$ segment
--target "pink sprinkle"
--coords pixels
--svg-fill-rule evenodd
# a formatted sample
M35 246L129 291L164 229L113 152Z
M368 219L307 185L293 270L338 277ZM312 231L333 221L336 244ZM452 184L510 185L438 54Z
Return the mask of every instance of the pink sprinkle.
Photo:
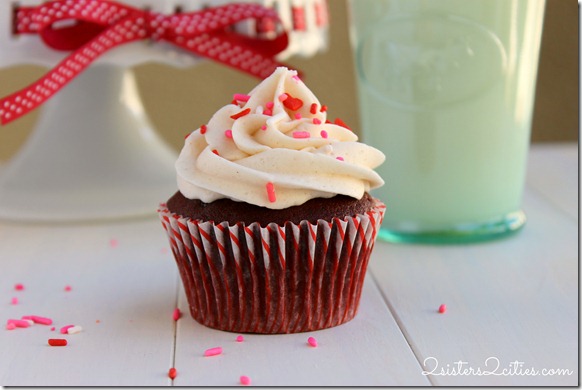
M228 129L230 130L226 130L224 134L225 134L226 137L231 139L233 138L232 131L233 130Z
M60 333L63 334L68 334L68 329L74 327L74 325L67 325L60 328Z
M244 337L242 335L238 335L236 339L237 342L242 342L244 341Z
M241 384L246 386L251 384L251 381L249 377L244 375L240 377L240 382Z
M336 157L336 159L340 161L344 161L344 158L340 156Z
M24 290L24 285L20 283L19 283L15 285L14 288L15 290L20 291Z
M109 243L112 248L113 248L117 247L119 243L117 239L111 239Z
M55 331L56 328L55 327L51 327L50 329L51 331Z
M175 308L174 312L173 313L173 320L176 321L181 318L182 313L181 312L179 309L180 308Z
M313 337L309 337L308 340L307 339L309 345L313 347L317 347L318 344L316 339Z
M267 102L265 105L266 108L268 109L272 109L274 107L274 103L272 102Z
M218 355L222 354L222 348L220 347L215 347L213 348L208 349L204 352L204 356L207 357Z
M264 115L271 116L272 114L272 110L270 109L265 109L263 112Z
M326 139L328 138L328 134L327 131L323 130L322 129L321 134L320 132L322 138Z
M310 133L306 131L296 131L292 133L293 137L294 138L299 139L310 138Z
M233 99L236 100L246 102L250 99L250 96L245 94L240 94L236 93L233 95Z
M276 195L274 185L271 181L266 184L266 188L269 201L272 203L276 202Z
M441 314L446 312L446 308L447 309L445 304L441 304L438 310L439 314L440 312Z
M16 326L15 324L10 322L11 323L7 323L6 325L6 329L9 330L13 330L17 327Z
M313 123L317 125L321 124L321 120L317 118L313 118Z
M295 119L296 119L298 120L302 118L302 115L301 114L297 112L297 113L294 114Z
M14 305L18 304L18 299L17 297L13 297L11 300L11 304Z
M265 129L266 131L267 127L268 126L264 125L263 126L262 125L260 129L264 131Z
M291 77L294 81L299 82L302 80L296 75L295 75Z
M31 320L35 323L38 324L47 325L51 325L53 322L53 320L49 318L37 316L31 316Z
M72 290L71 286L70 285L66 285L68 286L65 286L64 290L68 292Z
M15 327L26 328L30 326L30 324L29 320L22 320L14 319L11 319L7 320L7 325L11 324L12 323Z
M288 97L289 96L285 93L282 94L278 96L278 100L281 102L285 101Z

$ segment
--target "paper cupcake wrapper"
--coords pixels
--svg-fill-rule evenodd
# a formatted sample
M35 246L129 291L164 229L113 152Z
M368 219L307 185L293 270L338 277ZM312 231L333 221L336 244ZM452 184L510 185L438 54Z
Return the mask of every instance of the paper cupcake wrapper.
M218 224L185 218L170 212L163 203L158 211L162 224L168 235L172 251L178 266L192 316L197 322L212 328L241 333L293 333L317 330L339 325L352 319L357 311L368 262L385 210L385 205L378 200L376 206L367 213L330 221L320 220L315 224L305 221L296 224L288 222L283 225L272 223L262 228L258 223L230 225L226 222Z

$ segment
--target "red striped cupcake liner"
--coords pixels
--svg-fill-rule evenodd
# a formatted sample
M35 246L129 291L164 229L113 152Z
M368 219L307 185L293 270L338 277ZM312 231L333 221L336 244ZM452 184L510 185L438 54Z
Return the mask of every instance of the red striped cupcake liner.
M272 223L262 228L258 223L230 225L226 222L217 224L182 217L169 211L165 204L161 204L158 213L169 240L182 280L192 316L196 321L211 328L242 333L262 333L266 334L306 332L337 326L350 320L356 315L368 262L385 212L385 205L376 199L376 205L367 213L330 221L320 220L315 224L305 221L295 224L290 222L280 225Z

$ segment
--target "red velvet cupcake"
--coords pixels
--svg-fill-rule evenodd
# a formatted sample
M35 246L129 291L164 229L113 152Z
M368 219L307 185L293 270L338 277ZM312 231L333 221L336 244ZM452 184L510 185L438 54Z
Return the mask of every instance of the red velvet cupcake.
M357 141L357 136L344 127L326 122L326 111L293 71L280 67L247 95L234 95L237 102L221 108L206 125L190 134L176 164L179 191L160 207L159 213L179 269L193 318L200 323L213 328L242 333L291 333L317 330L339 325L353 318L357 311L367 265L385 210L383 203L369 195L368 191L384 183L373 169L384 161L384 154Z

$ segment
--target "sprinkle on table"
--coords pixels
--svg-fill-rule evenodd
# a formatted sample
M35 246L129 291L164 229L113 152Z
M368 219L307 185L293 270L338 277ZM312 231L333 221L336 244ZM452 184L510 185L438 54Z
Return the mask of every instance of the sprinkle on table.
M60 333L63 334L68 334L68 329L74 327L74 325L67 325L60 328Z
M173 367L169 369L168 373L168 377L172 380L174 380L175 379L177 375L177 370Z
M44 317L38 316L33 316L35 315L31 316L30 315L30 319L36 324L48 325L52 325L53 321L51 318Z
M249 377L244 375L242 375L239 380L240 380L241 385L243 385L247 386L251 384L251 381Z
M206 350L205 349L204 356L207 357L214 356L222 354L222 347L214 347Z
M309 337L307 341L309 345L313 347L317 347L318 344L316 339L313 337Z
M446 312L447 308L445 304L441 304L439 307L438 312L442 314Z
M16 327L23 328L27 328L31 325L31 321L29 320L10 319L8 320L7 321L7 327L9 324L13 324Z
M12 330L16 329L16 325L13 323L7 323L5 327L7 331L8 330Z
M182 314L179 308L175 308L173 312L173 313L172 317L174 321L176 321L180 319L182 315Z
M67 330L67 334L74 334L78 333L82 331L82 327L78 325L74 325L76 326L69 327Z
M109 241L109 243L110 247L114 248L118 246L119 244L118 240L114 238Z
M48 345L51 346L66 346L67 344L67 340L65 339L48 339Z
M24 290L24 285L21 283L17 283L16 285L15 283L14 289L18 291L20 291Z
M17 305L18 303L18 299L17 297L13 297L11 300L11 304L13 305Z
M66 285L64 289L67 293L68 292L72 290L72 287L70 285Z
M236 341L238 342L242 342L244 341L244 337L243 335L239 335L236 337Z

